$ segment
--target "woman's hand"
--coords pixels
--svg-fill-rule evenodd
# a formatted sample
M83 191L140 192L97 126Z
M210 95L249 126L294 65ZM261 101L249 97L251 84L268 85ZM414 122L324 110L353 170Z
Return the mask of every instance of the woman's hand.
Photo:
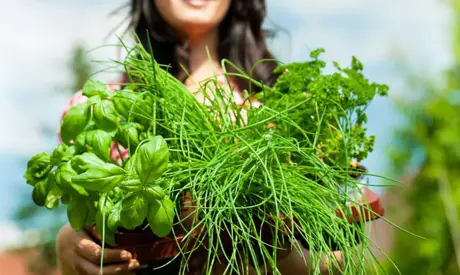
M102 249L85 231L79 232L72 229L70 225L65 225L60 231L57 237L57 250L58 262L60 270L63 275L92 275L101 274L100 265L100 261L102 253ZM140 267L138 261L132 259L132 255L126 250L104 248L104 260L103 274L109 275L114 274L135 274L134 270Z
M302 254L295 249L291 249L287 246L284 248L287 249L287 256L283 257L278 263L278 270L283 274L289 275L306 274L313 274L312 263L309 261L310 257L308 249L304 248L300 243L298 243L302 248ZM320 274L343 274L339 271L343 268L343 257L342 252L338 251L333 251L332 254L336 259L332 262L325 254L320 262L319 267ZM339 264L339 267L333 265L334 262Z
M318 274L318 273L314 273L313 267L310 261L310 254L309 250L304 247L300 242L296 243L301 247L302 253L296 249L292 249L291 245L287 243L278 251L277 260L277 267L279 272L284 275L313 274ZM319 274L341 274L343 273L339 271L343 268L343 262L342 253L339 251L332 251L332 255L335 257L335 261L328 260L328 256L324 255L319 263ZM272 270L271 268L267 268L266 273L271 274ZM332 264L334 263L338 263L339 267ZM249 275L256 274L255 271Z

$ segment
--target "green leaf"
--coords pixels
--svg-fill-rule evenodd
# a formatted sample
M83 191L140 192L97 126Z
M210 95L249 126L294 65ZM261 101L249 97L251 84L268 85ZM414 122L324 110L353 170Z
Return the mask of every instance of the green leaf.
M113 102L115 107L119 114L126 118L129 118L130 111L133 106L140 98L139 94L136 93L128 90L121 90L116 93L112 99L112 103Z
M64 117L60 129L62 139L65 144L70 145L71 141L75 139L85 128L90 120L91 114L90 110L89 105L85 104L79 104L74 106L69 109L67 113Z
M47 177L49 172L53 167L50 159L50 155L44 152L43 152L34 156L28 161L27 165L27 169L24 175L25 180L28 184L33 185Z
M145 189L145 193L146 195L149 199L149 201L161 200L165 197L165 193L163 189L160 185L154 185L156 186L149 187Z
M319 48L315 50L310 53L310 57L314 59L317 59L321 53L323 53L326 51L322 48Z
M94 120L97 126L101 129L108 132L114 132L118 127L120 122L119 115L114 106L113 102L109 100L104 100L97 102L93 105Z
M100 157L103 161L108 161L110 157L110 152L112 141L112 136L108 133L102 130L92 130L85 133L85 144L88 151L93 153Z
M155 136L148 141L142 144L138 149L135 155L135 168L138 175L140 179L142 184L147 185L151 185L166 171L169 159L169 152L167 144L165 140L160 136Z
M61 199L63 195L61 188L56 184L55 179L54 171L53 170L53 175L48 177L47 183L47 187L48 191L45 201L45 207L52 210L57 208Z
M88 152L83 153L83 154L75 156L71 159L71 165L74 170L79 174L86 172L90 167L95 167L103 165L105 162L100 159L99 157L94 154L89 152Z
M67 215L70 223L73 229L77 231L81 231L85 226L86 219L88 214L88 210L85 204L85 200L81 197L75 196L76 197L72 197L70 202L67 208Z
M87 101L87 104L90 105L94 105L96 103L101 101L103 99L100 96L96 95L95 96L89 97Z
M110 191L108 193L109 197L111 198L113 202L117 202L124 198L126 196L126 192L122 189L119 187L115 187ZM122 183L118 184L121 185L121 184Z
M105 163L101 165L89 167L85 172L74 177L73 176L72 183L73 183L91 191L102 192L106 192L112 189L120 182L126 178L126 173L124 169L114 164Z
M138 130L142 130L142 126L140 125L141 124L128 122L129 123L123 123L120 127L115 138L124 148L133 148L133 149L137 147L139 143L139 134Z
M125 169L129 174L133 174L134 177L134 174L137 178L137 175L135 171L135 153L133 156L129 156L125 163L124 167Z
M55 179L56 185L62 189L64 191L68 193L81 195L82 196L88 196L88 192L81 186L72 183L73 178L77 175L76 171L73 170L71 165L70 162L64 162L66 163L61 163L61 164L56 171L55 175Z
M113 203L111 199L108 195L108 192L104 192L106 193L101 194L99 198L98 205L98 211L99 211L103 214L108 215L113 207Z
M52 164L54 165L58 165L62 162L68 161L71 159L75 152L75 146L67 146L66 144L60 143L54 150L52 154L50 159Z
M147 217L148 209L148 203L145 197L142 192L135 192L123 200L122 201L122 207L120 213L120 222L123 227L129 230L133 230L137 227L141 225Z
M124 190L129 192L133 192L142 190L143 187L139 179L137 178L128 178L119 183L119 187Z
M35 204L39 206L44 206L45 204L46 197L48 192L47 187L47 181L48 180L44 179L35 184L32 194L32 198Z
M152 110L152 106L145 101L140 94L134 92L129 90L122 90L117 92L115 96L113 96L112 101L115 107L119 114L120 114L129 121L137 121L141 122L145 124L150 124L153 108Z
M85 225L88 227L95 225L96 221L96 212L97 214L96 202L92 200L85 200L85 203L88 210L88 214L86 219L85 221Z
M86 81L83 87L82 91L83 95L89 98L93 97L94 96L98 96L104 99L113 95L114 93L102 82L97 80L93 80L91 79Z
M79 153L84 152L87 150L86 143L86 132L81 132L83 133L78 134L75 140L75 144L76 152Z
M171 199L167 197L162 200L149 201L149 207L147 219L148 219L149 225L153 233L159 237L164 237L168 235L171 231L175 215L175 207L174 203L170 200Z
M120 215L122 206L122 202L121 201L114 205L114 206L111 210L108 217L108 221L107 223L109 230L113 232L117 232L120 225Z

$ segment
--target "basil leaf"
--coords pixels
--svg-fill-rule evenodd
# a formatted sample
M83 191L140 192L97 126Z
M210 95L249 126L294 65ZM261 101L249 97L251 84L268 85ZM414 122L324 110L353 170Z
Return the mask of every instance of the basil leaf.
M127 192L123 191L120 187L114 187L113 189L108 192L109 197L111 198L113 202L117 202L124 198L126 194L125 193ZM118 184L121 185L121 184L122 183Z
M137 177L137 174L135 172L135 160L134 162L135 157L132 157L136 155L134 154L133 156L129 156L124 166L126 171L131 175L132 174Z
M160 136L155 136L148 141L140 145L136 153L135 162L136 160L135 167L136 171L140 179L142 184L147 185L152 185L156 179L162 176L166 169L168 164L169 156L169 150L166 141Z
M85 104L79 104L74 106L69 109L67 113L64 117L60 129L62 139L65 144L70 145L71 141L75 139L86 127L90 119L90 110L89 105Z
M119 183L119 187L124 190L129 192L133 192L142 190L143 187L138 178L128 178Z
M75 140L75 144L76 152L79 153L83 152L87 150L86 143L86 132L81 132L83 133L78 134Z
M105 162L103 161L94 154L89 152L85 152L85 153L75 156L71 159L71 165L74 170L78 173L80 174L86 172L90 167L99 166L103 165Z
M120 215L122 204L122 202L121 201L114 205L114 206L111 210L108 217L108 221L107 224L110 231L114 232L118 232L118 228L120 224Z
M73 146L67 146L66 144L60 143L54 150L50 158L52 164L54 165L58 165L62 162L69 161L74 154L75 152L75 147Z
M120 114L129 121L133 121L134 120L142 122L148 125L150 124L152 117L152 105L145 102L141 95L135 92L128 90L122 90L117 92L115 96L111 97L115 107L119 114Z
M70 202L67 208L67 214L70 224L73 229L77 231L81 231L85 226L85 222L88 214L88 210L85 204L85 202L81 197L75 196L77 197L72 197Z
M27 165L27 169L24 175L24 179L25 178L27 183L33 186L35 184L46 177L53 166L52 166L50 158L50 155L44 152L43 152L34 156L28 161Z
M142 192L136 192L122 200L122 205L120 213L120 222L123 227L129 230L133 230L137 227L143 224L144 221L147 216L148 210L148 203L145 197Z
M88 192L82 187L74 184L72 182L73 177L77 175L76 171L73 170L71 165L70 162L64 162L66 163L61 163L61 164L56 171L55 175L55 179L56 185L66 192L68 193L81 195L84 196L88 196Z
M48 192L44 203L45 207L52 210L57 208L61 199L63 195L62 189L58 187L55 181L55 175L54 171L52 171L49 176L47 182L47 186Z
M63 194L61 189L59 187L55 186L53 186L53 187L49 192L46 198L45 203L45 207L51 210L56 209L58 206Z
M165 193L163 189L158 185L154 185L156 186L149 187L145 189L145 194L149 199L149 201L161 200L165 197Z
M106 192L112 189L120 182L126 178L126 173L124 169L114 164L105 163L101 165L89 167L85 172L74 177L73 176L72 183L73 183L91 191L102 192Z
M113 206L113 202L111 200L108 195L108 193L104 193L99 197L98 206L98 211L106 215L108 215L110 211Z
M102 96L96 95L89 97L87 101L87 104L90 105L94 105L96 103L101 101L102 100L101 97Z
M108 161L110 157L110 152L112 140L112 136L108 133L102 130L92 130L85 133L85 142L87 150L95 154L105 161Z
M44 206L45 204L46 197L48 192L47 187L47 180L45 179L35 184L32 194L32 198L34 202L37 206Z
M118 132L115 138L124 148L133 148L133 149L137 147L139 143L139 137L138 130L139 130L143 129L141 125L137 123L133 123L129 122L130 123L125 123L121 124Z
M114 106L113 102L109 100L103 100L99 102L96 102L93 106L94 121L99 128L105 131L109 132L113 132L118 128L120 120L119 115Z
M85 203L88 210L88 214L86 219L85 221L85 225L88 227L95 225L96 221L96 217L97 209L95 203L95 201L89 200L85 200Z
M89 97L98 96L105 99L106 98L112 95L113 93L103 82L96 80L95 80L89 79L91 80L87 80L83 86L82 91L83 95Z
M128 90L123 90L119 91L113 96L112 101L114 104L115 108L118 112L121 115L125 118L129 118L131 116L129 116L131 109L136 102L140 100L139 94L136 93Z
M149 225L153 233L159 237L164 237L168 235L171 231L175 215L175 208L174 204L171 200L167 197L161 200L157 200L149 201L149 207L147 219L148 219Z

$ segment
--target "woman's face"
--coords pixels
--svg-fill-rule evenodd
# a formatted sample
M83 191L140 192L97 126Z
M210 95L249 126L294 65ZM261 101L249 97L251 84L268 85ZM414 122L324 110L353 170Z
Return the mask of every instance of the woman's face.
M159 12L166 22L180 33L190 38L195 35L201 35L217 28L227 13L231 2L231 0L155 0L155 4Z

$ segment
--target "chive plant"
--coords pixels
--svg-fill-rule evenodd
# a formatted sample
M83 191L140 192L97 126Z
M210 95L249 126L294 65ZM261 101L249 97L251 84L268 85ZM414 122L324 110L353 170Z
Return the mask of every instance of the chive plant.
M312 61L280 65L276 71L282 74L273 87L268 87L242 72L227 60L222 61L223 68L233 67L237 73L226 73L226 77L241 77L263 90L255 96L264 104L254 107L249 100L240 108L230 92L219 85L214 76L200 84L209 104L202 104L175 78L139 43L130 48L126 47L127 59L115 62L130 79L115 94L101 82L89 79L83 88L83 94L89 98L87 103L78 105L70 109L61 126L63 142L50 154L44 152L30 158L25 177L33 188L33 200L37 205L54 209L61 203L67 205L69 221L75 230L96 226L103 238L103 244L114 246L116 232L150 230L159 237L185 235L181 242L182 273L186 274L187 262L198 253L205 255L204 274L210 274L217 263L225 263L227 274L246 274L251 265L259 275L268 271L279 274L276 266L281 248L301 253L302 249L297 239L308 245L310 261L315 273L319 273L319 263L327 254L330 263L344 274L361 274L365 268L365 256L370 253L371 244L363 226L348 222L350 211L349 204L359 204L343 192L343 188L360 192L360 184L350 176L350 160L363 160L372 149L374 137L366 135L365 107L377 95L386 95L387 86L369 82L362 74L362 64L354 58L351 67L343 69L336 65L338 72L326 75L322 70L326 64L319 59L321 49L311 53ZM118 163L109 157L112 144L129 150L129 157ZM342 251L344 261L341 266L330 252L333 248ZM180 202L184 193L190 194L190 206ZM190 207L189 215L185 217L179 214L184 207ZM251 91L244 91L249 99Z

